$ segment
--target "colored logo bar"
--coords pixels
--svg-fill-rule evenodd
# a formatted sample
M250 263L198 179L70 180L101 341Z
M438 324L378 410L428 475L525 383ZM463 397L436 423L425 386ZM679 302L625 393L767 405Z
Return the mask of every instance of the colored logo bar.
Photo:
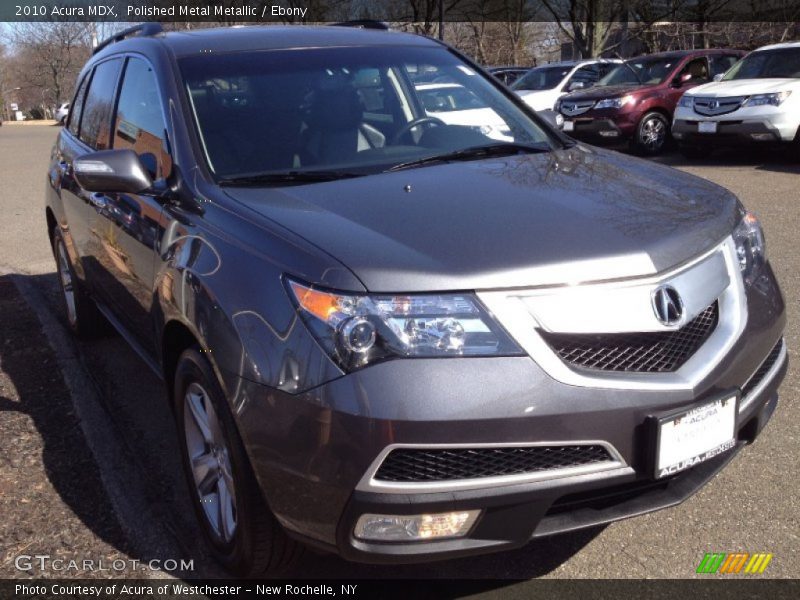
M734 574L738 573L757 574L763 573L774 555L770 553L706 553L696 571L697 573L708 574L718 573L723 574Z

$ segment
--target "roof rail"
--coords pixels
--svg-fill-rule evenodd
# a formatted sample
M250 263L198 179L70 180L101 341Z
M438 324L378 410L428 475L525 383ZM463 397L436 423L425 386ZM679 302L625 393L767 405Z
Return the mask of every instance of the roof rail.
M353 20L341 22L330 23L331 26L347 27L380 30L391 30L387 23L381 21L366 19L362 19L360 20Z
M127 28L101 42L93 50L93 54L96 54L111 44L118 42L135 35L144 36L152 36L163 32L163 26L158 22L147 22Z

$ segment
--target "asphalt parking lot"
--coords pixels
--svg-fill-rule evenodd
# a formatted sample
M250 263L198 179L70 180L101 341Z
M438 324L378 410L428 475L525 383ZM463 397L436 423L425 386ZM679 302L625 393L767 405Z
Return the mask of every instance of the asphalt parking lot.
M91 343L78 343L66 335L44 220L43 195L50 148L58 131L56 126L8 125L0 128L0 296L4 318L0 320L0 508L6 517L0 525L0 578L39 575L14 568L18 554L74 554L93 558L120 557L139 560L194 558L190 577L219 576L220 572L203 554L193 524L179 468L171 418L162 386L120 338L113 336ZM788 302L789 324L786 337L791 363L775 417L756 443L739 454L732 464L696 495L678 507L593 530L541 540L515 552L453 561L392 568L350 564L334 557L309 554L291 577L340 578L464 578L524 580L502 585L503 597L525 596L525 580L537 577L574 578L692 578L705 552L768 552L775 555L763 577L795 578L800 568L800 499L797 482L800 477L800 383L796 362L800 331L800 260L797 241L800 211L800 165L792 163L779 152L730 152L692 164L673 152L657 160L727 186L761 217L766 231L768 252ZM51 346L45 352L35 352L43 344Z

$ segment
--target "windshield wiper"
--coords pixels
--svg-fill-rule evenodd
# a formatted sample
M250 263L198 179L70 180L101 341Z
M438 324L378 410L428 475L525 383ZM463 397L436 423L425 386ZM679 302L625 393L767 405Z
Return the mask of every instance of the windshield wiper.
M500 142L496 143L471 147L443 154L431 156L397 164L385 171L390 172L436 163L479 159L489 157L550 152L551 148L547 145L536 145L517 143L505 143Z
M219 185L240 186L249 186L292 183L308 183L330 181L358 177L364 175L359 173L331 170L317 170L315 171L297 171L250 174L225 178L218 181Z

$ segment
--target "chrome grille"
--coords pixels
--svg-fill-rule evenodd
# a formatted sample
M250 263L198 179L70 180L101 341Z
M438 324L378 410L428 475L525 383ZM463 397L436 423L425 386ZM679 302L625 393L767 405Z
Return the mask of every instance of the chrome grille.
M589 101L565 101L561 103L560 110L561 113L566 116L574 116L582 114L590 110L595 105L595 101L591 100Z
M691 321L678 330L665 332L650 332L615 334L563 334L540 332L544 339L563 361L574 366L592 370L653 373L660 372L673 372L685 363L712 333L718 323L718 303L715 301Z
M705 116L716 116L730 113L738 110L747 98L745 95L741 97L714 98L700 97L694 98L694 109L696 113Z
M564 445L558 446L484 447L464 448L398 448L391 451L375 474L374 479L389 482L434 482L516 475L568 468L614 461L607 449L601 445Z

